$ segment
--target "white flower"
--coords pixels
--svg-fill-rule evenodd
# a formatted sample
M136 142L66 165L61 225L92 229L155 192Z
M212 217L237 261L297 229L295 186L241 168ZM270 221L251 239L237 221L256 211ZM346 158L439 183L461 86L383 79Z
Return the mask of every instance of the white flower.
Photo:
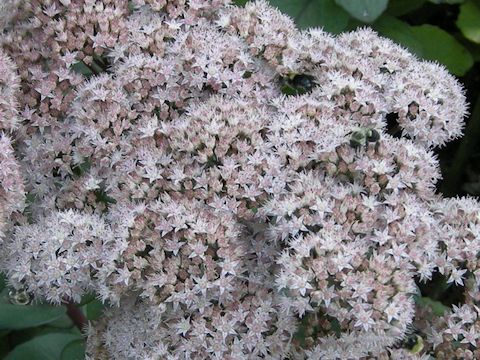
M355 327L359 327L363 329L364 331L368 331L369 329L375 325L375 323L373 319L372 318L373 310L367 311L363 309L359 309L361 310L355 313L355 318L356 316L357 320L354 325Z
M174 325L177 334L182 334L180 335L185 336L188 331L189 331L191 327L190 318L186 318L188 319L183 319Z
M89 191L95 190L100 188L100 183L101 185L102 180L96 178L91 175L89 175L85 181L85 189Z
M455 282L456 285L464 286L463 279L463 273L464 275L467 271L467 269L461 269L453 268L451 271L451 273L449 279L448 278L447 283Z
M464 338L461 342L461 343L470 344L474 346L475 347L477 347L477 339L479 339L480 338L480 334L477 330L475 326L471 325L469 331L462 331L462 336L463 334Z

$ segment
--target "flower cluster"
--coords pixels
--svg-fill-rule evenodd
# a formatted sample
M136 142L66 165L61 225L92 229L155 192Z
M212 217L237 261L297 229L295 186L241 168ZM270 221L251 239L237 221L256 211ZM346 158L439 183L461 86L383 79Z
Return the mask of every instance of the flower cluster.
M433 149L461 135L466 106L462 87L442 66L420 60L401 47L365 28L334 37L318 29L298 31L291 20L261 0L239 8L224 0L30 0L16 6L0 44L16 62L21 81L19 94L9 59L0 57L0 80L11 86L2 92L0 125L15 132L15 154L6 136L2 137L0 198L7 218L21 208L20 169L29 195L27 216L17 216L1 247L0 267L7 272L12 287L53 303L76 300L91 291L111 306L103 318L88 329L87 355L92 359L392 359L421 358L432 352L441 358L477 358L478 328L480 225L480 205L473 199L444 199L434 191L441 172ZM465 287L465 303L436 318L416 304L418 285L443 275L447 284ZM414 329L424 348L413 354L406 344ZM21 166L8 161L16 154ZM17 121L17 100L22 111Z
M16 161L14 151L12 147L11 140L7 135L0 133L0 243L2 242L6 232L10 227L12 225L11 220L24 210L25 202L25 194L23 180L18 162Z
M12 224L13 217L17 216L24 209L25 197L25 193L23 179L21 173L20 166L16 160L14 150L12 146L11 131L17 128L19 123L17 98L19 87L19 81L14 64L3 51L0 51L0 243L2 242L6 232ZM0 13L4 10L0 8Z
M42 298L54 303L60 304L62 300L71 299L80 303L81 296L88 292L99 292L106 282L105 277L111 273L105 267L116 259L124 246L121 239L116 239L109 226L97 215L79 214L70 210L63 212L56 212L36 223L16 227L12 235L14 239L3 254L5 267L9 269L11 285L16 288L22 288L36 298ZM25 253L31 254L29 258L24 257Z

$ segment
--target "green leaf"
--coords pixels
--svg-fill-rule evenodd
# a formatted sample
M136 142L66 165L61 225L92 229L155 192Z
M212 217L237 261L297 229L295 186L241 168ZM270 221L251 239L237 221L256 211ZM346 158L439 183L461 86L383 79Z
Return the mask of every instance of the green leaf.
M5 274L1 273L0 274L0 293L6 286L6 281Z
M83 295L79 304L76 305L79 307L80 307L89 303L95 300L96 298L96 294L94 293L88 293L84 295Z
M94 73L91 68L88 67L84 62L80 61L72 65L70 69L77 73L82 75L88 78L94 75Z
M116 202L117 201L113 198L107 195L107 194L104 189L96 189L94 192L95 196L96 194L97 201L102 202L105 204L111 204L111 203L115 204Z
M5 287L0 293L0 304L11 304L10 301L9 292L11 291L7 288L9 287Z
M474 61L480 61L480 46L476 46L469 51L471 52L474 59Z
M436 316L443 316L445 312L446 312L450 310L451 309L440 302L432 299L428 297L423 297L415 296L414 298L416 303L420 306L424 306L423 307L427 306L431 308L433 312Z
M437 4L459 4L464 2L466 0L430 0L430 2Z
M37 337L42 336L49 334L56 334L60 333L73 334L77 336L77 337L81 337L81 332L75 327L68 329L60 329L52 327L51 328L50 323L45 325L29 328L21 330L13 330L8 338L9 338L10 342L10 348L12 349L20 345Z
M0 330L17 330L46 324L60 318L65 312L65 308L61 306L57 307L46 305L37 305L23 306L0 303Z
M78 339L71 342L65 346L61 354L61 360L84 360L85 356L85 343L83 339Z
M234 4L238 6L243 6L249 1L247 0L234 0Z
M7 355L9 351L11 346L10 345L9 339L6 337L2 337L4 338L0 338L0 359L4 359L6 355Z
M391 16L382 16L372 25L375 30L381 35L389 38L395 42L407 48L418 56L421 57L423 54L422 45L415 35L410 25Z
M50 334L39 336L32 339L15 347L14 350L7 355L4 360L27 360L31 359L38 360L57 360L61 359L61 355L64 348L73 341L82 338L77 335L65 333L50 333Z
M59 318L49 323L48 324L49 327L59 329L70 329L74 327L74 325L71 319L68 315L69 314L64 314Z
M102 302L98 300L94 300L86 305L86 309L85 313L88 320L97 320L102 314L105 307L105 306Z
M473 58L469 51L451 35L438 27L426 24L424 25L411 27L411 29L416 38L422 46L423 54L423 58L429 60L436 60L446 66L449 70L449 71L458 76L464 75L473 65Z
M480 5L471 0L470 0L460 6L460 12L456 23L458 27L466 38L476 43L480 43Z
M340 337L341 333L342 333L342 329L339 321L335 318L331 318L330 321L331 329L335 334L336 336Z
M343 7L349 14L355 18L364 22L370 23L377 19L387 8L389 0L335 0L337 4Z
M406 14L412 11L420 8L427 0L390 0L386 12L389 14L395 16L401 16Z
M270 0L269 2L280 10L293 18L299 28L304 29L312 27L322 27L325 31L337 34L343 31L347 26L349 19L348 13L335 3L335 0L300 0L296 1L288 0Z
M86 158L80 163L76 164L71 167L71 169L74 175L78 177L82 176L87 173L90 169L91 167L91 163L90 159Z

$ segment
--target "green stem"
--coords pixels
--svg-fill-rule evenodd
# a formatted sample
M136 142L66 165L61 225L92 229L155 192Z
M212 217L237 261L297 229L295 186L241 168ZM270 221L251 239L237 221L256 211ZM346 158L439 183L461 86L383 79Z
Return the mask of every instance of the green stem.
M94 61L92 61L89 67L93 71L95 75L97 75L103 72L103 70L101 66L99 65Z

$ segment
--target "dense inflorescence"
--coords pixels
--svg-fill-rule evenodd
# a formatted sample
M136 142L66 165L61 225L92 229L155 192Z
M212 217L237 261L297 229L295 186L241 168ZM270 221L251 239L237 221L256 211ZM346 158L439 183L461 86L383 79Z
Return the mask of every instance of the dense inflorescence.
M444 199L436 193L436 182L440 179L439 164L432 150L461 135L466 108L462 86L440 65L420 60L399 46L365 28L334 37L318 29L298 31L291 20L262 0L238 8L223 0L137 0L133 1L67 0L9 1L0 11L9 11L1 44L6 54L15 60L17 71L6 55L0 55L0 128L12 134L0 134L1 265L14 289L53 303L77 301L91 291L112 308L88 329L87 356L92 359L422 359L431 354L440 359L475 359L480 345L478 311L480 276L477 256L480 249L480 207L476 199ZM442 276L446 284L465 287L465 301L439 317L418 304L419 286ZM414 352L406 341L413 336L424 343ZM23 215L25 190L29 200Z
M14 217L19 217L19 213L24 210L25 202L25 194L23 180L18 162L17 163L11 141L8 135L0 132L0 243L2 242L6 234L13 224L12 222Z
M5 253L3 263L12 275L10 281L14 288L21 289L37 298L42 298L56 304L69 299L80 303L81 296L89 292L99 292L106 282L104 274L112 272L104 267L117 258L123 247L122 238L116 239L109 226L98 215L75 213L72 209L64 212L56 212L36 223L16 227L12 235L14 242L10 243ZM32 258L25 258L24 253L30 253ZM111 261L106 260L111 257Z
M13 224L14 218L18 221L21 213L24 209L25 201L25 193L23 180L19 164L17 162L12 144L11 132L18 128L19 124L17 99L19 88L19 81L14 64L11 60L4 52L0 50L0 243ZM0 14L4 9L0 8Z

